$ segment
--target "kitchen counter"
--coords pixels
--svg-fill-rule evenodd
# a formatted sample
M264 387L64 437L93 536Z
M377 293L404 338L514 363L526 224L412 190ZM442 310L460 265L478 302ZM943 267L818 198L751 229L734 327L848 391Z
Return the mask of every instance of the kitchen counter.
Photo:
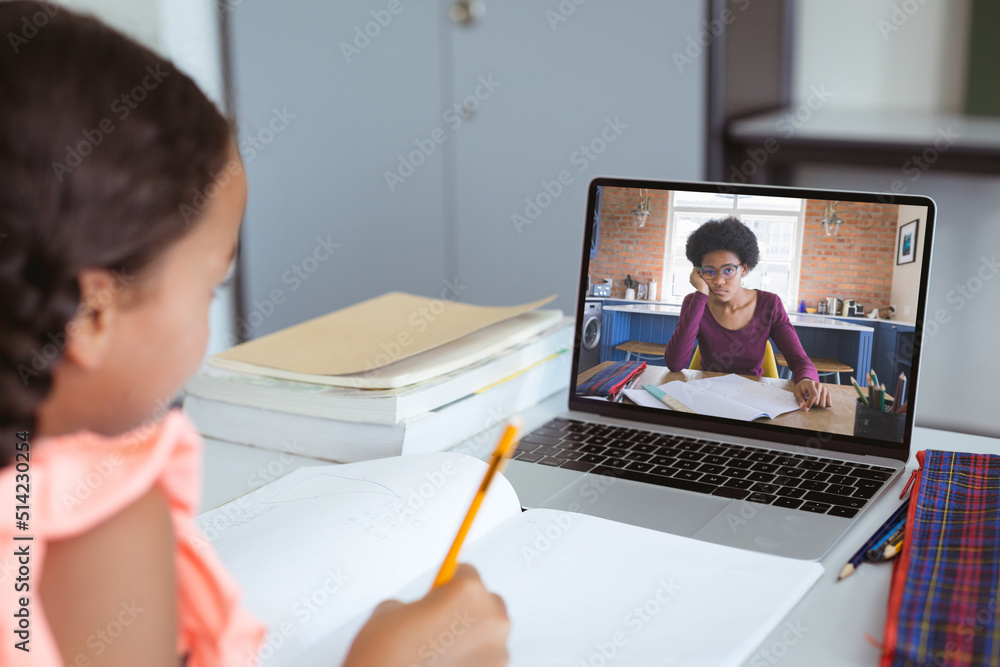
M873 362L873 344L877 333L885 334L892 333L894 343L897 327L891 327L893 332L882 332L889 326L872 320L857 318L834 317L815 314L788 313L789 319L804 349L810 357L835 359L850 367L851 371L842 373L841 384L847 384L851 375L860 378L863 385ZM681 308L677 305L607 299L602 311L602 328L600 361L620 361L626 358L627 353L616 347L628 341L667 344L678 322ZM874 360L880 364L886 351L880 348L880 355ZM776 346L775 353L781 352Z
M832 315L813 313L802 313L794 311L788 313L790 317L794 315L803 318L824 318L857 322L877 323L882 322L896 324L902 326L914 327L916 322L897 319L871 318L864 316L854 316ZM618 302L616 306L643 306L650 307L655 306L675 309L674 314L679 314L679 305L668 301L626 300L621 297L602 297L586 296L585 301ZM663 312L672 312L668 310Z
M830 318L840 320L873 323L887 323L910 327L915 327L915 322L893 319L876 318L874 319L863 316L846 316L838 315L834 316L816 313L797 313L789 313L790 317L793 314L801 317Z
M861 325L847 320L856 320L871 321L864 318L849 318L797 313L789 313L789 319L793 326L812 327L844 331L865 332L872 332L874 327ZM660 315L678 317L680 313L680 306L672 305L658 305L651 302L643 302L633 304L604 306L603 312L615 312Z

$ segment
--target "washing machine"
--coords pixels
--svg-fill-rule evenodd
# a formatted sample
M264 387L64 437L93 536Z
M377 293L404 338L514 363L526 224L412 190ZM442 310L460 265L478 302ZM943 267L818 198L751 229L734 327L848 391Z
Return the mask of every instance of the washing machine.
M581 344L579 367L577 373L582 372L600 363L600 348L603 299L586 299L583 318L583 337Z

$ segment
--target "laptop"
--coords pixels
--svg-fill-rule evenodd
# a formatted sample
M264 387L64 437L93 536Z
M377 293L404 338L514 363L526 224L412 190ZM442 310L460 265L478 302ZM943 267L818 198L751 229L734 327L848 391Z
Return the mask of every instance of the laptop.
M857 519L893 486L908 459L916 405L922 323L924 319L935 213L935 202L923 196L767 186L597 178L589 184L577 298L575 349L567 412L524 437L505 472L526 507L545 507L585 513L720 544L802 559L821 559ZM833 406L752 419L737 417L693 396L741 398L747 381L774 397L787 399L793 385L785 352L801 367L801 357L771 341L779 378L727 373L725 358L708 359L705 368L668 368L662 355L678 323L684 297L694 291L686 238L705 222L734 217L753 231L760 251L759 264L742 279L743 288L758 290L756 304L766 303L761 291L777 295L801 345L831 396ZM598 371L644 360L646 369L615 397L581 395L576 389ZM610 278L611 295L602 299L600 335L584 331L585 304L594 305L589 286L606 284ZM672 394L686 398L657 401L645 385L666 390L697 381ZM599 354L585 354L584 346L597 347Z

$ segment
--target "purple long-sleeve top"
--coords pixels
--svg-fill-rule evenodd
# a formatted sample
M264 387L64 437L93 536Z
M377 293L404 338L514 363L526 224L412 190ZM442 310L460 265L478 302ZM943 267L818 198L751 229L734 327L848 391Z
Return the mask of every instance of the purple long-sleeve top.
M746 375L761 376L763 372L763 359L768 338L772 338L790 366L795 384L806 378L818 381L818 372L806 354L778 296L772 293L757 289L757 300L751 321L742 329L730 330L721 326L708 308L708 296L697 291L684 297L677 326L665 350L665 362L670 371L677 371L687 367L696 346L700 348L702 370L708 371L732 373Z

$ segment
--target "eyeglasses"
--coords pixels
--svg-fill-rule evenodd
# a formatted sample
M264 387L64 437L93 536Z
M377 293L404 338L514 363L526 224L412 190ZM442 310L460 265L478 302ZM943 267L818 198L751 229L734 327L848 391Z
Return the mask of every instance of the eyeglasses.
M718 270L713 267L704 266L698 268L699 273L705 280L713 280L720 273L725 280L729 280L733 278L737 275L739 269L739 265L725 264Z

